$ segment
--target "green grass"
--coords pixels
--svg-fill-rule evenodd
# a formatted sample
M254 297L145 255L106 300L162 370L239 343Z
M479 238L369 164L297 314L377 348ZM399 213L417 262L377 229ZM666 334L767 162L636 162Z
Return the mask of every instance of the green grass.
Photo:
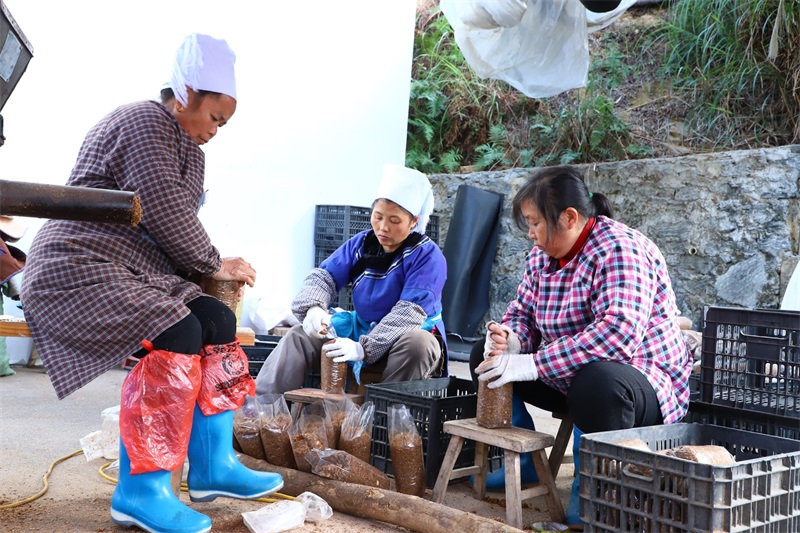
M428 173L609 161L666 155L676 142L682 150L707 151L779 145L800 142L800 1L786 0L779 15L780 0L675 0L648 24L615 25L590 36L591 63L587 86L544 99L528 98L503 82L478 79L456 45L450 26L433 1L418 12L409 112L406 165ZM669 133L676 122L685 134L676 141ZM778 44L775 58L769 58L770 41ZM781 30L780 39L773 39L777 19Z

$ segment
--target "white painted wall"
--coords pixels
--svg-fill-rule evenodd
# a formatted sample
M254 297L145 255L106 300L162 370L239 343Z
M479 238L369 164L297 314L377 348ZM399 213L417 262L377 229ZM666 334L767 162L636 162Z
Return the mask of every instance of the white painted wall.
M403 163L404 159L415 11L415 0L369 0L284 2L243 0L139 1L91 0L2 0L34 47L34 57L4 109L6 144L0 150L1 179L58 184L65 183L86 131L115 106L135 100L155 98L169 74L173 54L186 34L196 31L227 39L237 55L238 107L235 116L206 148L208 202L200 214L213 241L224 256L244 256L258 271L257 287L246 291L242 323L249 326L249 311L260 297L277 309L287 307L313 263L314 206L318 204L370 205L383 162ZM25 219L32 229L19 245L24 251L43 220ZM6 310L14 306L6 299Z

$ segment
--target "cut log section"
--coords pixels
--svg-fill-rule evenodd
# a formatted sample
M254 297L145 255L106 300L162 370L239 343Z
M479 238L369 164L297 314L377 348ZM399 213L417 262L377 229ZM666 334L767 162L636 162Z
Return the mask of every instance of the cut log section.
M336 511L362 518L370 519L403 527L415 532L426 533L478 532L485 533L519 533L520 530L498 521L455 509L418 497L382 489L328 479L291 469L278 467L243 454L238 457L242 464L252 469L277 473L283 477L284 483L282 493L293 496L309 491L323 498Z

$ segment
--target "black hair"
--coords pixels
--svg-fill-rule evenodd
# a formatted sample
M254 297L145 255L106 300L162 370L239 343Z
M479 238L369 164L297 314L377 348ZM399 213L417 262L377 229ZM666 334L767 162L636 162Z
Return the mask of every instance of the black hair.
M161 89L160 94L161 104L165 105L175 97L174 90L170 87L166 87ZM218 95L222 93L219 93L205 90L195 91L195 92L201 99L207 95Z
M590 193L582 175L575 167L565 165L546 167L536 170L518 191L512 201L512 217L518 227L524 231L528 231L528 223L522 212L522 205L527 202L531 202L545 219L549 239L552 229L557 228L561 213L568 208L572 207L581 215L587 218L602 215L610 218L614 218L614 211L608 198L603 194L598 192Z

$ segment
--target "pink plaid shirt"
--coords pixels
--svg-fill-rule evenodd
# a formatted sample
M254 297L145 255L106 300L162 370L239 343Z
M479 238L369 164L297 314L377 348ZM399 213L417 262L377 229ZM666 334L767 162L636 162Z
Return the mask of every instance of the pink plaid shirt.
M559 271L557 261L536 248L529 253L524 277L518 288L516 299L510 302L502 322L519 335L523 353L531 353L539 346L534 356L540 380L566 394L577 371L592 361L612 361L627 362L642 372L656 391L665 424L677 422L686 414L689 399L688 380L691 371L692 359L680 333L676 318L678 313L665 260L655 244L637 231L607 217L599 217L582 250Z

